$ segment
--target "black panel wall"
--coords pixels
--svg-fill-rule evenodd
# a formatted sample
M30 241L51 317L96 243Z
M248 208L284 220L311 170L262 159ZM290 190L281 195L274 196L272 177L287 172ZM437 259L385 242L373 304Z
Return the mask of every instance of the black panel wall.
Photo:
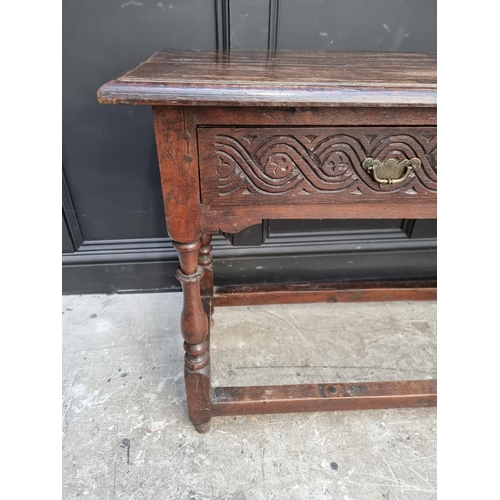
M132 67L160 48L220 49L349 50L435 52L436 48L436 2L431 0L248 0L164 1L67 0L63 4L63 293L97 293L180 289L172 274L179 264L165 229L151 112L146 106L100 106L96 100L96 89L112 77ZM235 235L221 235L214 240L217 284L279 282L317 280L432 278L436 276L436 226L434 221L275 221L271 220Z

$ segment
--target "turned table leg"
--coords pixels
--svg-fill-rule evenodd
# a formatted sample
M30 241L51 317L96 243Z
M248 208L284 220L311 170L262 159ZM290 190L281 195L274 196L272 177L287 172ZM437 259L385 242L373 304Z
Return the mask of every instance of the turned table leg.
M201 294L201 285L204 272L203 268L198 265L199 251L202 245L202 240L189 243L173 242L178 253L181 266L175 275L181 283L183 291L183 307L181 317L181 331L184 339L185 359L185 382L188 412L191 421L199 432L205 432L209 430L209 425L212 414L209 345L209 325L207 313L202 303Z
M204 300L208 315L210 319L211 328L214 324L212 317L214 309L213 292L214 281L213 274L213 265L212 248L211 244L212 238L212 234L202 234L201 247L199 251L199 258L198 263L203 269L203 274L201 282L201 295Z

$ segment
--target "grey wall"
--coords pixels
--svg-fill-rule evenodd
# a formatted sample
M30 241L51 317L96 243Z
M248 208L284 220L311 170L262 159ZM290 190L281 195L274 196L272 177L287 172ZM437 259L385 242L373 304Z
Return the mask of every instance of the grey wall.
M160 2L156 1L104 0L66 0L63 4L63 163L74 204L77 211L84 240L103 240L166 237L150 107L134 106L105 106L97 104L96 93L99 86L123 71L136 65L160 47L215 49L215 10L212 2L191 0Z
M311 50L406 52L436 52L436 2L427 0L337 0L333 1L311 0L288 0L280 2L280 22L278 40L278 49L302 50Z

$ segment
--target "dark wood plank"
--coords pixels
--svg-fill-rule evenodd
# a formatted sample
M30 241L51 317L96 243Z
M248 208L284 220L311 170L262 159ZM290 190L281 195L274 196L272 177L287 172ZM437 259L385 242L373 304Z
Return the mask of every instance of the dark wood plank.
M196 121L198 125L243 126L325 126L407 126L411 125L420 126L431 126L437 124L437 113L436 108L422 107L400 107L396 108L358 107L337 108L333 110L327 107L286 107L269 109L260 107L239 107L231 106L221 107L203 106L195 108Z
M437 218L436 195L428 195L431 200L417 204L405 204L387 197L384 201L374 205L373 200L365 202L361 200L356 203L323 203L296 205L281 205L277 203L257 206L221 206L201 205L202 217L202 228L205 233L215 234L220 230L227 233L235 233L252 225L261 223L263 219L405 219L432 219Z
M174 51L160 50L140 65L101 87L98 92L99 103L108 103L189 105L288 106L292 105L309 106L349 106L353 105L398 107L396 106L436 106L436 54L325 52L250 51Z
M220 416L256 414L269 414L299 412L338 411L399 408L433 407L437 405L437 380L416 380L414 381L401 381L358 383L346 383L274 386L220 387L212 389L213 416Z
M124 82L193 83L251 83L275 85L288 84L302 85L339 83L344 84L374 86L380 84L385 86L434 87L436 82L435 66L436 54L383 53L377 52L294 51L237 51L159 50L138 66L121 76L119 80Z
M272 304L293 304L319 302L350 302L383 301L437 300L437 282L433 280L426 281L402 281L380 282L349 282L294 284L236 285L232 286L214 287L214 306L242 306Z

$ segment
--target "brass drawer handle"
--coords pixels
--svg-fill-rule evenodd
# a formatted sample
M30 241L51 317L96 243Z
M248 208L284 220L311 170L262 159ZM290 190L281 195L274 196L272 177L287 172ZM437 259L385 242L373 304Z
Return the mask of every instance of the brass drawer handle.
M403 182L409 175L412 171L420 167L421 161L417 158L413 158L399 162L394 159L388 159L382 163L371 158L367 158L363 161L362 165L365 170L373 175L374 180L379 184L381 189L385 189L390 185Z

